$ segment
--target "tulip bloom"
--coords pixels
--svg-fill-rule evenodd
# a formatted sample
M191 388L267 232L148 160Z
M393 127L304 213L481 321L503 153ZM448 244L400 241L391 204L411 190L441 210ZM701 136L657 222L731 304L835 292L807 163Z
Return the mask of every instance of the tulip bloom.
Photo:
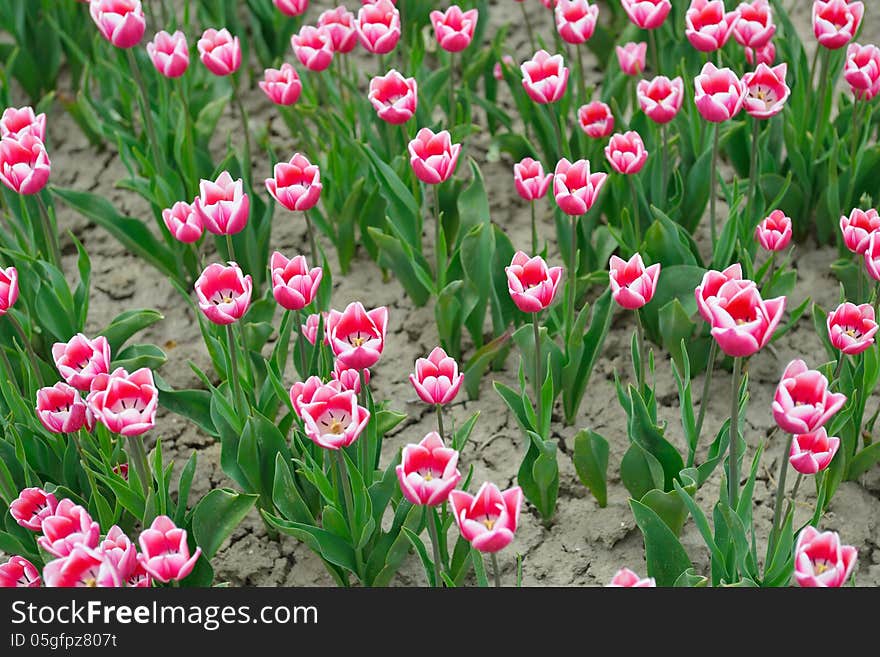
M805 434L813 432L824 426L827 421L842 408L846 401L846 394L830 392L828 381L819 371L809 369L803 360L793 360L787 366L777 387L772 406L773 417L780 429L791 434Z
M562 39L568 43L575 44L580 44L585 42L593 36L598 18L599 10L598 5L592 5L586 0L559 0L555 8L555 19L557 31Z
M637 98L642 111L654 122L662 125L671 122L681 109L684 95L683 81L681 77L677 77L671 80L664 76L658 76L651 80L640 80L637 86Z
M318 166L313 164L303 155L296 152L288 162L280 162L274 166L273 177L266 179L265 184L267 189L274 199L288 210L305 212L315 206L320 198L322 187L320 180L320 170Z
M539 50L532 59L524 62L521 66L523 88L535 103L544 104L556 102L564 95L569 75L569 69L565 67L562 55L551 55L543 50Z
M621 3L631 22L642 29L655 29L661 26L670 12L672 5L670 0L621 0Z
M199 214L192 205L185 202L176 202L171 208L161 211L164 224L174 238L183 243L193 243L199 240L204 232L204 226Z
M754 0L750 2L742 2L737 9L737 15L733 25L733 38L744 47L759 50L765 47L775 34L776 28L772 18L772 12L767 0Z
M807 526L800 533L794 551L794 577L800 587L842 587L850 577L854 568L858 555L856 547L841 545L838 533L830 531L822 532L811 526Z
M622 71L629 76L637 77L645 70L646 62L647 42L641 42L639 43L631 42L621 46L616 46L615 50L617 55L618 62Z
M725 353L734 358L751 356L768 344L783 314L786 300L783 296L768 301L763 300L756 286L742 281L729 281L719 288L717 296L707 305L711 316L711 334Z
M408 444L403 448L401 462L395 469L404 497L414 505L436 506L446 502L450 494L461 479L461 474L457 467L459 454L456 450L446 447L441 437L435 432L429 432L419 444Z
M791 445L789 460L792 467L801 474L812 475L828 467L840 447L840 439L836 437L829 437L825 428L823 427L814 432L794 436Z
M155 385L152 371L142 367L129 375L123 368L117 368L112 374L96 376L92 390L87 399L91 411L111 432L126 436L137 436L149 430L155 425L155 417L158 405L158 390Z
M758 224L755 231L755 238L762 248L772 252L784 250L788 245L792 237L792 220L780 210L774 210L770 215Z
M876 97L880 91L880 48L873 45L862 46L854 42L848 48L844 72L844 76L854 95L858 100L869 101Z
M17 140L26 134L30 134L42 141L45 139L46 123L46 115L42 113L37 115L31 107L27 106L19 109L13 108L6 108L0 117L0 137L11 137Z
M493 74L494 78L498 81L502 81L504 78L503 67L513 67L515 63L513 59L510 55L504 55L500 61L496 62L493 68Z
M741 82L746 91L743 106L746 112L755 119L768 119L780 113L790 95L790 90L785 80L787 69L787 64L783 63L771 68L761 62L754 72L746 73L743 77Z
M189 66L190 58L188 46L185 35L179 30L172 35L163 30L157 33L152 41L147 44L146 48L151 61L158 72L169 78L176 78L182 76Z
M593 206L607 178L607 174L603 172L591 173L589 160L579 160L572 163L564 158L557 163L553 182L554 196L557 204L564 213L570 215L582 215L587 213Z
M37 544L44 550L55 557L65 557L78 545L94 549L99 543L99 526L82 506L75 505L70 499L65 498L60 501L52 514L43 518L41 528L43 535L37 538Z
M362 46L371 53L378 54L386 54L394 49L401 36L401 25L399 12L390 0L377 0L377 2L362 6L358 13L356 27L358 38Z
M867 251L870 238L872 234L880 229L880 216L876 210L872 209L865 211L855 207L848 216L840 216L840 227L845 246L852 252L861 255Z
M709 306L716 301L722 287L730 281L738 281L742 287L752 287L756 285L753 281L742 278L742 269L738 262L721 271L709 270L704 276L700 285L695 288L695 294L698 310L702 318L708 323L712 323L712 317Z
M548 267L545 261L539 256L530 257L522 251L518 251L514 256L510 265L505 270L508 282L508 290L515 305L522 311L528 313L536 313L550 306L554 301L562 275L562 267Z
M113 525L99 545L104 557L115 569L121 581L126 582L134 573L137 566L137 551L135 546L124 532L118 526Z
M229 172L223 171L215 182L202 179L199 186L200 194L193 203L193 207L207 230L213 234L222 235L231 235L240 232L245 226L248 220L250 205L248 196L244 191L242 179L233 180Z
M336 357L348 368L360 370L373 366L380 358L384 347L388 316L387 307L380 307L368 312L360 302L353 302L347 306L343 312L332 310L328 314L325 328L331 349Z
M613 298L621 307L631 310L635 310L644 306L651 301L654 295L661 267L659 262L646 268L640 254L636 253L627 262L612 254L610 261L609 279Z
M402 124L411 119L416 110L418 102L417 82L415 78L407 78L394 69L383 76L376 76L371 79L369 87L369 100L378 114L379 118L388 123L397 125Z
M19 289L17 271L15 267L11 266L5 269L0 268L0 317L6 314L18 299L19 293Z
M438 184L447 180L453 175L461 149L461 144L453 144L449 132L445 130L435 133L428 128L422 128L408 146L410 157L410 163L417 178L426 184Z
M58 503L54 494L49 493L39 488L33 487L23 489L15 500L10 504L9 509L11 515L20 526L35 532L42 532L42 523L48 517L54 515Z
M839 49L851 41L859 28L864 14L864 6L862 2L850 2L846 0L814 0L812 12L812 21L814 34L820 45L831 50Z
M702 52L713 52L723 47L727 42L733 31L738 15L736 11L726 12L723 0L692 0L690 7L687 11L685 17L686 28L685 35L693 47Z
M486 553L498 552L512 541L517 527L523 495L521 488L517 486L502 492L493 484L487 482L482 485L476 495L471 495L463 491L454 490L448 494L452 512L461 534L476 550Z
M637 132L631 131L623 134L617 134L612 137L605 149L605 155L614 170L621 174L628 175L640 173L648 157L648 153L640 136Z
M370 377L370 372L368 368L360 371L354 369L346 368L343 362L337 360L334 364L334 368L331 374L331 380L338 383L341 390L350 390L360 395L361 387L361 372L363 375L365 385L369 385Z
M543 165L538 161L527 157L514 165L513 171L514 175L514 184L518 194L526 201L532 201L545 197L553 177L551 173L544 174Z
M300 326L301 335L314 346L316 342L319 325L321 317L317 314L311 314L306 319L306 323ZM326 317L327 313L324 313L324 334L323 343L329 345L326 333Z
M856 355L865 351L874 343L874 337L878 330L874 309L870 304L862 304L857 306L853 303L845 302L828 315L826 321L829 339L833 346L844 354L851 355Z
M309 0L273 0L273 3L277 9L287 16L294 17L301 15L307 10L309 4Z
M211 322L221 325L231 324L241 319L249 308L252 292L252 276L244 275L237 263L231 262L226 266L216 262L206 267L194 285L200 309Z
M774 64L776 57L776 48L772 41L769 42L763 47L759 49L754 49L747 47L744 49L746 60L749 65L753 65L763 63L769 66Z
M315 376L311 376L304 382L297 382L293 384L289 392L289 396L295 412L301 418L301 409L302 405L310 403L318 389L326 385L333 386L339 392L343 390L339 381L332 381L328 384L324 384L320 377Z
M593 101L580 107L578 111L578 121L583 131L590 137L594 139L602 139L609 136L613 131L615 123L611 108L605 103L598 101Z
M418 358L415 364L415 372L409 375L409 379L421 400L427 404L436 405L442 405L452 402L460 390L464 377L459 372L457 361L446 354L445 350L440 347L435 347L427 358Z
M80 332L66 343L59 342L54 344L52 348L52 354L56 367L64 380L70 385L79 390L85 392L90 390L94 379L99 375L108 373L111 357L109 344L103 335L91 340Z
M356 393L352 390L341 390L335 385L324 385L317 389L309 402L300 404L300 411L306 435L319 446L331 450L337 450L349 446L357 440L368 423L370 416L368 410L358 405Z
M120 587L123 583L112 563L103 552L84 545L76 545L67 555L49 562L45 566L43 571L44 583L46 587Z
M146 21L140 0L90 0L89 6L90 14L103 37L119 48L130 48L138 44L142 38L146 27Z
M880 238L877 238L878 232L873 232L869 237L868 242L868 246L864 254L865 267L869 275L876 281L880 281Z
M241 49L238 37L233 37L226 28L218 30L211 28L204 32L197 45L201 61L210 72L218 76L226 76L236 72L241 64Z
M435 11L430 12L430 20L433 27L438 44L441 48L449 52L459 52L467 48L472 42L478 19L478 9L464 11L456 5L452 5L445 12Z
M83 427L90 431L93 425L93 420L85 401L76 389L66 383L58 382L54 386L38 389L36 397L36 411L38 419L47 430L54 433L73 433L78 431Z
M180 581L190 574L201 554L201 548L197 547L191 557L186 530L177 527L169 517L163 515L155 518L149 528L142 531L138 538L141 549L138 560L148 575L161 582Z
M740 79L728 68L719 69L710 62L704 65L700 75L695 78L695 102L698 110L705 119L711 122L718 123L726 121L736 116L742 108L747 94L747 89Z
M5 137L0 140L0 180L5 186L19 194L28 195L39 193L45 186L49 178L51 165L48 154L42 140L32 133L26 132L19 138Z
M651 588L656 587L656 582L654 578L641 578L634 572L627 568L623 568L616 573L607 587L618 588L616 587L635 588Z
M291 43L295 54L302 65L314 72L319 72L328 68L332 62L334 52L331 35L322 28L306 25L301 28L299 33L291 36Z
M309 268L305 257L301 255L288 259L279 252L275 251L271 257L270 265L273 296L278 304L288 310L298 311L312 303L318 291L323 275L322 267Z
M8 561L0 565L0 588L12 588L16 587L27 588L36 588L41 586L42 580L39 571L31 562L24 558L16 555L11 557Z
M278 105L287 106L295 104L299 99L302 89L300 78L294 67L288 63L283 63L279 69L267 68L264 72L264 80L259 82L260 87L271 101Z
M343 54L350 52L357 43L357 34L354 15L344 7L340 6L334 9L323 11L318 18L318 26L323 29L330 37L334 53Z

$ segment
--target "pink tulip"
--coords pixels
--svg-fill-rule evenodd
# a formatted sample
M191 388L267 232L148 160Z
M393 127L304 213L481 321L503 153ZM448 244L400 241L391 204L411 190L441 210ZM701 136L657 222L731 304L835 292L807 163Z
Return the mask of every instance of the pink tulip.
M318 26L323 29L329 34L334 52L340 54L349 53L357 44L357 34L354 15L343 6L339 6L334 9L323 11L318 18Z
M799 587L842 587L851 576L858 556L856 547L841 545L838 533L830 531L822 532L811 526L807 526L800 533L794 551L794 575Z
M201 217L196 211L193 205L185 202L177 202L170 208L162 211L163 222L172 236L179 241L185 243L193 243L199 240L205 232Z
M453 175L461 149L461 144L453 144L449 132L445 130L435 133L428 128L421 128L415 138L409 142L408 147L410 158L410 163L417 178L427 184L438 184L447 180Z
M459 372L458 365L454 358L449 357L441 347L435 347L427 358L419 358L415 364L415 372L409 375L409 379L421 400L427 404L436 405L443 405L452 402L460 390L464 377Z
M846 394L830 392L828 381L819 371L809 369L803 360L793 360L787 366L777 387L772 406L773 417L780 429L791 434L805 434L813 432L825 425L828 420L842 408L847 399Z
M272 197L288 210L304 212L314 207L320 198L322 187L320 180L320 170L318 166L313 164L304 156L296 152L288 162L280 162L274 166L273 177L266 179L265 185Z
M673 120L681 108L684 94L683 82L680 76L671 80L664 76L658 76L651 80L640 80L637 86L637 97L642 110L654 123L665 124Z
M514 165L513 171L514 175L514 185L519 195L526 201L532 201L545 197L553 177L551 173L544 174L543 165L538 161L527 157Z
M19 293L18 277L16 268L13 265L5 269L0 268L0 317L6 314L18 299Z
M112 563L103 552L84 545L76 545L69 553L46 564L43 571L44 583L46 587L88 587L120 587L123 583Z
M648 157L648 153L640 136L637 132L631 131L621 134L615 134L611 139L605 149L605 155L614 170L621 174L628 175L640 173Z
M621 46L615 46L618 62L622 71L629 76L639 76L645 68L646 62L647 42L641 42L639 43L631 42Z
M873 45L862 46L856 43L848 46L844 76L854 95L858 100L870 101L880 93L880 48Z
M514 303L521 311L528 313L536 313L549 307L554 302L562 275L562 267L548 267L545 261L539 256L530 257L522 251L518 251L514 256L510 265L504 269L507 276L509 292Z
M755 238L762 248L768 251L781 251L785 249L791 241L792 235L792 220L780 210L774 210L770 215L758 224L755 231Z
M476 495L472 496L464 491L452 490L448 496L452 512L461 534L470 543L473 548L481 552L492 553L499 551L512 542L518 523L523 494L521 488L517 486L502 492L493 484L487 482L482 485Z
M17 140L26 134L30 134L42 141L45 139L46 123L46 115L42 113L37 115L31 107L27 106L19 109L13 108L6 108L0 118L0 137L11 137Z
M594 139L603 139L609 136L613 131L615 123L611 108L605 103L598 101L593 101L580 107L578 111L578 121L583 131L590 137Z
M36 588L41 586L42 581L39 571L31 562L24 558L16 555L11 557L7 562L0 564L0 588L13 588L17 587L26 588Z
M402 124L410 120L416 111L418 100L417 82L415 78L406 78L393 68L384 76L376 76L371 79L369 87L369 100L378 114L379 118L388 123L397 125Z
M569 75L569 69L565 67L562 55L551 55L543 50L539 50L532 59L525 62L521 65L522 83L526 92L533 101L540 104L544 104L556 102L564 95Z
M135 566L128 578L123 581L123 585L130 588L152 588L153 579L140 562L136 561Z
M368 423L370 415L366 409L358 405L356 393L352 390L339 390L337 386L327 384L317 389L310 402L299 405L306 435L320 447L331 450L336 450L347 447L357 440Z
M201 61L210 72L218 76L226 76L236 72L240 66L242 57L240 43L238 37L233 37L226 28L218 30L211 28L204 32L197 45Z
M201 554L201 548L197 547L191 557L186 530L177 527L169 517L163 515L155 518L149 528L142 531L138 538L141 549L137 559L146 572L153 578L163 583L184 580L192 571Z
M41 529L43 535L37 538L37 544L44 550L55 557L65 557L77 546L81 544L85 547L94 548L98 546L100 529L98 523L92 520L86 509L73 503L70 499L65 498L60 501L52 514L43 518Z
M377 0L377 2L361 7L358 13L356 27L359 41L365 49L374 54L386 54L394 49L401 36L401 25L399 12L390 0Z
M309 4L309 0L273 0L273 3L277 9L287 16L294 17L301 15L307 10Z
M361 373L363 373L364 383L369 386L370 376L370 372L368 368L360 371L345 367L344 363L337 360L334 364L334 368L331 374L331 380L337 382L342 390L350 390L360 395L361 387Z
M142 38L146 27L146 21L140 0L90 0L89 6L90 14L102 36L116 47L121 48L130 48L138 44Z
M495 63L493 70L493 75L496 80L501 81L504 79L504 73L502 67L511 69L515 66L515 62L512 56L508 55L503 55L501 61Z
M94 379L92 391L87 397L87 401L93 414L109 431L125 436L136 436L150 430L155 424L155 418L158 405L158 390L155 385L152 371L146 368L141 368L130 374L122 368L118 368L109 375L100 375Z
M712 323L712 317L710 309L710 305L716 301L722 287L730 281L736 281L743 287L755 287L755 282L742 278L742 269L738 262L721 271L709 270L704 276L701 283L695 290L695 294L698 310L702 318L708 323Z
M654 29L658 28L662 25L670 11L672 6L670 0L621 0L621 3L631 22L642 29Z
M311 314L306 319L306 323L300 326L301 334L314 346L316 342L320 319L322 318L317 314ZM323 343L329 346L329 342L326 333L326 317L327 313L324 313L324 328Z
M743 107L750 116L757 119L768 119L780 113L790 95L790 90L785 80L787 69L787 64L783 63L772 68L761 63L754 72L745 73L741 82L746 91Z
M759 49L754 49L747 47L744 50L747 63L753 66L762 63L772 67L776 58L776 48L772 41Z
M292 405L297 416L302 417L301 410L302 406L311 402L315 394L318 390L326 385L333 386L338 393L344 390L338 381L332 381L325 385L319 376L311 376L304 382L298 382L294 383L290 390L289 395Z
M323 28L305 25L301 28L299 32L291 37L291 43L295 54L302 65L314 72L319 72L328 68L332 62L334 52L331 35Z
M702 52L713 52L723 47L727 42L733 31L738 15L736 11L726 12L723 0L692 0L690 7L687 11L685 17L686 28L685 35L693 47Z
M287 106L295 104L301 95L302 85L300 78L294 67L288 63L283 63L279 69L268 68L264 72L264 80L259 82L260 87L271 101L278 105Z
M695 103L700 114L708 121L718 123L726 121L734 117L742 109L747 93L747 89L740 79L728 68L717 69L710 61L704 65L700 75L695 78Z
M435 32L435 36L440 47L449 52L459 52L467 48L473 39L478 19L478 9L464 11L456 5L452 5L445 12L435 11L430 12L430 20Z
M841 48L853 39L859 28L864 14L864 6L862 2L848 2L848 0L814 0L812 15L813 30L816 38L821 46L832 50Z
M15 500L10 503L9 510L11 515L20 526L35 532L42 532L42 523L48 517L53 515L58 505L55 495L35 487L23 489Z
M572 163L564 158L557 163L553 182L554 196L557 204L564 213L570 215L582 215L587 213L594 205L607 178L607 174L603 172L591 173L589 160L579 160Z
M627 262L614 255L611 256L609 277L613 299L623 308L635 310L644 306L651 301L655 293L661 266L659 262L646 268L640 254L636 253Z
M312 303L318 291L323 275L322 267L309 268L305 256L299 255L289 260L279 252L275 251L271 257L270 265L273 295L277 303L287 310L299 311Z
M786 298L780 297L765 301L754 284L733 280L722 285L717 295L708 305L711 316L711 333L724 353L734 358L751 356L768 344L784 312Z
M152 41L147 44L146 48L151 61L158 72L169 78L176 78L182 76L188 68L190 60L188 45L185 35L179 30L172 35L163 30L157 33Z
M840 227L844 243L847 249L856 254L862 255L867 251L871 235L880 229L880 216L876 210L870 209L866 211L856 208L851 211L849 216L840 216Z
M776 31L776 27L773 22L771 10L767 0L752 0L752 2L741 2L737 10L737 16L733 26L733 35L736 41L744 47L759 51L769 43Z
M51 165L47 151L42 141L33 134L26 132L19 138L5 137L0 140L0 181L11 190L24 195L30 195L38 193L44 188L49 178Z
M116 571L120 579L124 583L134 575L137 565L137 551L135 546L124 532L114 524L100 543L99 548L103 551L104 559L110 563Z
M852 303L846 302L841 304L831 313L827 317L826 322L830 341L835 348L848 355L856 355L865 351L874 343L874 337L878 330L874 309L870 304L862 304L857 306Z
M387 307L380 307L368 312L360 302L353 302L348 305L343 312L332 310L328 314L325 327L330 346L334 354L347 368L361 370L375 365L380 358L384 348L388 317Z
M432 431L425 436L419 444L407 444L402 450L401 463L395 469L404 497L414 505L435 506L445 503L461 478L461 474L457 467L459 454L456 450L446 447L438 433Z
M70 385L79 390L85 392L90 391L95 378L99 375L108 373L111 360L110 346L104 336L99 336L92 340L88 338L82 333L78 333L66 343L60 342L53 344L52 353L56 367L64 380Z
M229 262L227 267L216 262L206 267L194 285L200 309L211 322L220 325L231 324L241 319L249 309L252 293L252 279L250 275L244 275L237 263Z
M812 475L827 468L838 451L840 444L840 439L836 437L829 437L825 428L823 427L814 432L794 436L791 445L789 461L792 467L801 474Z
M90 431L93 426L93 419L87 405L76 389L66 383L58 382L54 386L38 389L36 397L36 411L38 419L47 430L54 433L74 433L84 427Z
M593 36L598 18L599 10L598 5L592 5L586 0L559 0L555 8L555 19L557 31L562 39L568 43L575 44L580 44L585 42Z
M618 588L616 587L635 588L651 588L656 587L656 582L654 578L641 578L634 572L627 568L623 568L616 573L607 587Z
M235 234L243 230L248 220L250 205L248 196L244 191L242 179L233 180L231 176L227 171L223 171L215 182L203 179L199 183L200 193L193 203L193 207L207 230L213 234L222 235L228 235Z

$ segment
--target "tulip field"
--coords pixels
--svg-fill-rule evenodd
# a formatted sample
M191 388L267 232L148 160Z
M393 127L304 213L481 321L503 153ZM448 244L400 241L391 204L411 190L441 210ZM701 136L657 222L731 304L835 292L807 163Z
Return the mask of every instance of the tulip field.
M880 585L880 348L876 342L880 301L880 112L880 5L843 0L350 0L3 0L0 23L0 587L392 586L836 587Z

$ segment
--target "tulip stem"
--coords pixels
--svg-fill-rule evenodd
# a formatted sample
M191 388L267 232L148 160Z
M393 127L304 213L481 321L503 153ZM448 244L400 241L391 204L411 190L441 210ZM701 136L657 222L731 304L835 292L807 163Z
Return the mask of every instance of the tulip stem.
M750 170L750 177L747 198L746 215L745 219L750 229L753 224L754 203L759 175L758 166L758 160L759 152L758 143L760 131L760 123L758 119L753 118L752 136L751 145L752 148Z
M425 516L428 527L430 539L432 544L434 576L434 587L443 588L443 582L441 576L440 551L439 546L439 538L436 523L436 510L425 505Z
M654 29L648 30L650 46L651 50L655 76L660 75L661 71L655 31Z
M666 124L661 124L660 129L661 133L662 151L662 183L661 192L664 199L668 188L668 137ZM657 201L652 199L652 201L656 203Z
M878 311L878 307L880 307L880 282L878 282L875 287L874 293L873 306L875 317L877 317Z
M248 114L243 103L242 96L240 92L240 78L238 73L236 73L234 83L234 97L241 121L244 143L243 162L244 178L248 186L252 188L251 142L250 138Z
M445 434L443 417L442 406L441 404L435 404L436 415L437 417L438 431L441 438L445 441Z
M562 135L559 123L560 118L551 106L547 105L551 123L553 124L559 151L559 158L567 157L566 149L565 149Z
M497 559L497 555L494 551L491 554L491 560L493 568L494 583L495 587L499 588L503 585L501 583L500 570Z
M626 176L630 188L633 207L633 218L634 234L636 242L634 251L639 251L642 242L641 235L641 228L639 208L639 200L635 182L632 175Z
M775 273L776 261L775 263L776 255L776 251L772 251L770 258L770 265L768 271L768 275L767 282L769 285L772 281Z
M793 508L797 493L804 476L802 473L798 473L795 483L793 487L787 503L785 514L783 516L783 522L787 519Z
M838 379L842 371L842 368L845 361L846 355L842 352L840 352L834 372L832 378L832 382Z
M373 474L373 465L370 461L370 447L367 439L368 433L363 433L359 439L360 443L362 475L368 488L372 484ZM358 370L360 385L361 404L364 408L368 408L367 397L367 384L364 369Z
M159 144L149 105L149 97L136 59L132 48L126 48L125 50L133 77L140 93L139 101L148 138L155 162L154 163L154 170L158 172L162 166L162 159L159 149Z
M449 100L449 110L448 119L451 125L455 125L456 119L455 81L455 53L450 51L449 56L448 94Z
M639 309L636 309L635 312L637 324L637 332L639 348L639 364L638 379L639 393L642 394L645 384L645 363L647 358L645 338L644 333L645 333L643 324Z
M238 407L239 418L242 422L248 417L247 406L241 386L237 357L237 350L235 342L232 324L227 324L226 328L229 353L229 369L228 376L233 389L234 402Z
M700 408L695 430L697 444L700 437L708 402L717 353L717 341L710 337L711 344L706 367L706 373L700 401ZM688 463L688 467L694 466L696 443L689 452Z
M863 103L859 103L858 98L854 98L853 104L851 130L850 177L847 196L844 202L847 205L853 205L852 196L854 194L857 174L856 167L856 158L861 138L861 115L860 108Z
M227 233L225 236L227 251L227 257L229 261L236 262L233 242L231 234Z
M439 294L445 286L446 263L444 262L446 250L439 247L443 238L438 184L432 185L434 206L435 224L435 242L434 246L435 254L436 280L437 294Z
M345 502L349 527L349 531L352 538L352 548L357 541L356 532L353 497L349 478L344 456L341 449L334 450ZM357 576L363 581L363 564L361 550L359 547L354 550L355 554Z
M534 200L530 202L531 212L531 223L532 245L532 254L537 255L539 251L538 248L538 238L536 220L536 213Z
M768 545L767 560L769 561L773 553L773 549L778 539L779 526L782 515L781 513L785 495L785 489L787 473L789 462L789 455L793 438L793 434L787 434L788 438L785 442L785 448L780 457L780 466L774 503L774 511L772 528L768 540Z
M576 62L578 70L578 83L579 103L585 103L587 98L585 76L585 69L583 59L583 48L577 47L576 45L575 49L577 53Z
M534 35L534 31L523 1L519 3L528 35L530 45L533 53L538 51Z
M302 327L302 314L300 310L296 310L294 316L299 336L297 341L299 349L300 375L304 380L309 377L308 365L306 355L306 348L307 340Z
M46 244L51 252L51 256L53 263L60 271L62 267L62 257L58 241L57 229L54 225L49 213L49 211L42 197L42 193L36 195L39 208L44 237Z
M312 259L314 266L319 266L321 262L316 244L316 241L313 228L312 223L307 211L303 211L303 214L307 228L309 243Z
M152 484L149 472L149 464L142 435L131 436L129 443L130 452L129 456L140 480L145 498L147 497Z
M814 140L811 159L809 164L814 167L824 138L826 97L829 78L829 68L830 64L831 50L824 48L822 54L822 60L819 84L817 117L814 134Z
M573 329L576 314L575 309L577 273L577 215L571 215L570 254L569 261L568 284L568 303L567 316L568 324L566 334L566 345Z
M543 436L543 425L542 380L541 345L539 321L539 312L532 313L532 319L534 339L534 376L533 387L536 400L537 416L537 425L538 433Z
M18 336L22 344L22 348L26 353L32 369L40 388L44 385L42 374L39 368L36 355L30 341L27 337L21 325L12 313L7 313L10 323Z
M713 148L710 169L710 228L711 242L713 246L717 243L716 228L716 210L717 162L719 147L719 123L713 123Z
M742 365L742 358L734 358L732 381L730 426L729 435L728 476L728 503L732 509L736 510L739 484L738 457L738 446L739 394Z

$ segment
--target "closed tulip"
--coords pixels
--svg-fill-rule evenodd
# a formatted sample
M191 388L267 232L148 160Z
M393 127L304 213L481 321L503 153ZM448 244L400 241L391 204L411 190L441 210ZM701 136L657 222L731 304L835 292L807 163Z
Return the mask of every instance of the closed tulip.
M564 64L562 55L551 55L543 50L539 50L532 59L525 62L521 65L522 83L526 92L533 101L540 104L552 103L558 101L565 93L569 76L569 69Z
M774 35L776 30L768 0L754 0L750 2L741 2L737 9L737 15L733 25L733 38L743 47L759 50L765 47L770 41Z
M458 52L464 50L471 44L478 19L478 9L463 10L456 5L452 5L445 12L435 11L430 12L430 20L435 32L438 45L444 50L451 52Z
M852 252L861 255L867 251L871 235L880 229L880 216L876 210L870 209L866 211L856 208L851 211L850 216L841 216L839 224L845 246Z
M744 51L747 63L752 66L763 63L771 67L774 63L776 58L776 49L774 43L771 41L761 48L757 49L746 47Z
M369 100L376 111L379 118L388 123L397 125L405 123L410 120L416 111L418 101L417 82L415 78L407 78L394 69L383 76L376 76L371 79L369 87Z
M607 178L607 174L603 172L591 173L589 160L579 160L572 163L564 158L557 163L553 180L554 196L557 204L564 213L570 215L582 215L587 213L594 205Z
M7 137L0 139L0 182L13 191L25 195L31 195L39 193L46 185L50 176L51 164L47 151L42 141L32 133L24 133L19 138Z
M320 197L323 186L320 179L320 170L318 166L313 164L304 156L296 152L288 162L280 162L274 166L273 177L266 179L265 184L268 191L276 201L290 211L307 211L316 205Z
M795 435L792 440L789 457L790 464L799 474L813 475L827 468L838 451L840 444L840 439L836 437L829 437L825 428L823 427L809 434Z
M102 36L116 47L121 48L130 48L138 44L142 39L146 26L146 20L140 0L90 0L89 6L90 14Z
M637 86L637 98L642 111L654 122L662 125L671 122L681 109L684 95L683 81L681 77L677 77L671 80L664 76L658 76L651 80L640 80Z
M850 2L846 0L814 0L812 12L812 21L814 34L820 45L829 49L839 49L851 41L859 29L864 13L864 6L862 2Z
M656 29L660 27L667 17L672 7L670 0L621 0L621 3L629 19L637 26L642 29Z
M213 234L222 235L229 235L237 233L244 229L249 217L250 203L248 196L244 191L243 181L240 179L234 180L228 172L224 170L215 181L202 179L199 185L200 193L193 203L193 207L207 230Z
M187 243L193 243L199 240L204 232L204 226L200 215L191 204L184 202L177 202L170 208L162 211L163 222L171 235L180 242Z
M279 69L267 68L264 72L264 79L258 83L260 87L271 101L278 105L287 106L295 104L301 95L302 85L300 78L294 67L288 63L283 63Z
M149 528L141 532L138 539L141 549L138 560L149 575L160 582L179 581L185 579L192 571L202 552L200 546L191 554L188 546L186 530L177 527L169 517L163 515L155 518Z
M17 139L29 133L41 141L45 140L46 124L46 117L44 113L36 114L30 106L19 108L6 108L0 117L0 137L11 137Z
M588 136L594 139L603 139L609 136L613 132L615 123L614 117L610 107L606 104L600 101L593 101L578 108L578 121L581 128L584 132Z
M527 157L514 165L513 171L514 175L514 184L518 194L525 200L532 201L542 198L546 195L553 177L553 173L544 173L543 165L538 161Z
M292 47L297 58L304 67L314 72L319 72L328 68L332 62L334 52L331 35L322 28L306 25L301 28L299 32L291 37Z
M530 257L522 251L518 251L514 256L510 265L504 269L507 276L509 292L514 303L521 311L529 313L536 313L549 307L555 299L562 276L562 267L548 267L545 261L539 256Z
M65 498L60 501L52 514L43 518L41 527L42 535L37 538L37 542L41 549L56 557L64 557L71 553L75 547L81 545L88 548L94 548L98 546L100 529L98 523L92 520L86 509Z
M736 11L726 12L723 0L692 0L690 7L687 11L685 17L686 28L685 33L686 37L693 47L702 52L713 52L721 48L726 44L732 33L738 16Z
M870 101L880 93L880 48L873 45L862 46L856 43L848 46L844 76L854 95L858 100Z
M458 365L454 358L449 357L441 347L435 347L427 358L418 358L415 364L415 372L409 375L409 379L421 400L428 404L437 405L443 405L452 402L458 393L463 382L463 375L459 373Z
M18 299L19 293L18 277L16 268L12 266L5 269L0 268L0 317L6 314Z
M640 136L637 132L631 131L621 134L617 134L612 137L605 149L605 155L614 170L621 174L630 175L640 172L648 158L648 153Z
M197 45L201 61L210 72L218 76L226 76L236 72L241 64L241 49L238 37L233 37L226 28L218 30L211 28L204 32Z
M271 257L270 265L273 296L278 304L288 310L298 311L312 303L318 291L323 275L322 267L309 268L305 257L299 254L290 260L276 250Z
M646 62L647 42L641 42L639 43L631 42L621 46L616 46L615 49L619 65L624 74L634 77L641 75L645 68Z
M388 0L377 0L377 2L361 7L357 15L356 29L360 43L368 51L375 54L387 54L395 48L401 36L401 28L400 15L393 3Z
M591 5L588 0L559 0L554 10L557 31L562 39L568 43L575 44L580 44L585 42L593 36L598 18L599 10L598 5Z
M742 108L748 91L740 79L728 68L719 69L710 62L704 65L700 75L695 78L695 100L698 111L708 121L718 123L726 121L737 115Z
M708 323L712 323L712 317L709 306L716 301L722 287L730 281L737 281L741 287L752 287L756 285L753 280L743 279L741 266L738 262L721 271L710 270L704 275L700 285L695 288L695 296L698 310L702 318Z
M357 33L354 15L344 7L340 6L335 9L323 11L319 16L317 23L319 27L324 29L330 37L334 52L340 54L349 53L357 44Z
M92 429L93 419L87 405L76 389L66 383L60 382L53 386L39 389L36 396L36 411L37 417L43 426L49 431L55 433L74 433L84 427L88 430Z
M651 588L656 587L656 582L654 578L641 578L633 571L627 568L623 568L616 573L607 587L615 588L619 587L628 588Z
M880 283L880 231L873 231L868 238L868 245L864 253L864 259L866 270L871 278Z
M189 66L190 58L188 46L185 35L179 30L172 35L163 30L157 33L152 41L148 43L146 48L152 62L157 71L166 77L175 78L182 76Z
M711 334L724 352L733 358L751 356L768 344L783 314L786 300L784 296L765 301L761 296L756 286L738 281L727 281L708 305L711 318Z
M417 178L427 184L438 184L447 180L453 175L461 149L461 144L453 144L449 132L445 130L435 133L428 128L422 128L408 146L410 157L410 163Z
M762 248L771 252L784 250L790 242L792 237L792 220L780 210L774 210L770 215L759 223L755 231L755 238Z
M277 9L287 16L294 17L301 15L306 11L309 5L309 0L273 0L273 3Z

